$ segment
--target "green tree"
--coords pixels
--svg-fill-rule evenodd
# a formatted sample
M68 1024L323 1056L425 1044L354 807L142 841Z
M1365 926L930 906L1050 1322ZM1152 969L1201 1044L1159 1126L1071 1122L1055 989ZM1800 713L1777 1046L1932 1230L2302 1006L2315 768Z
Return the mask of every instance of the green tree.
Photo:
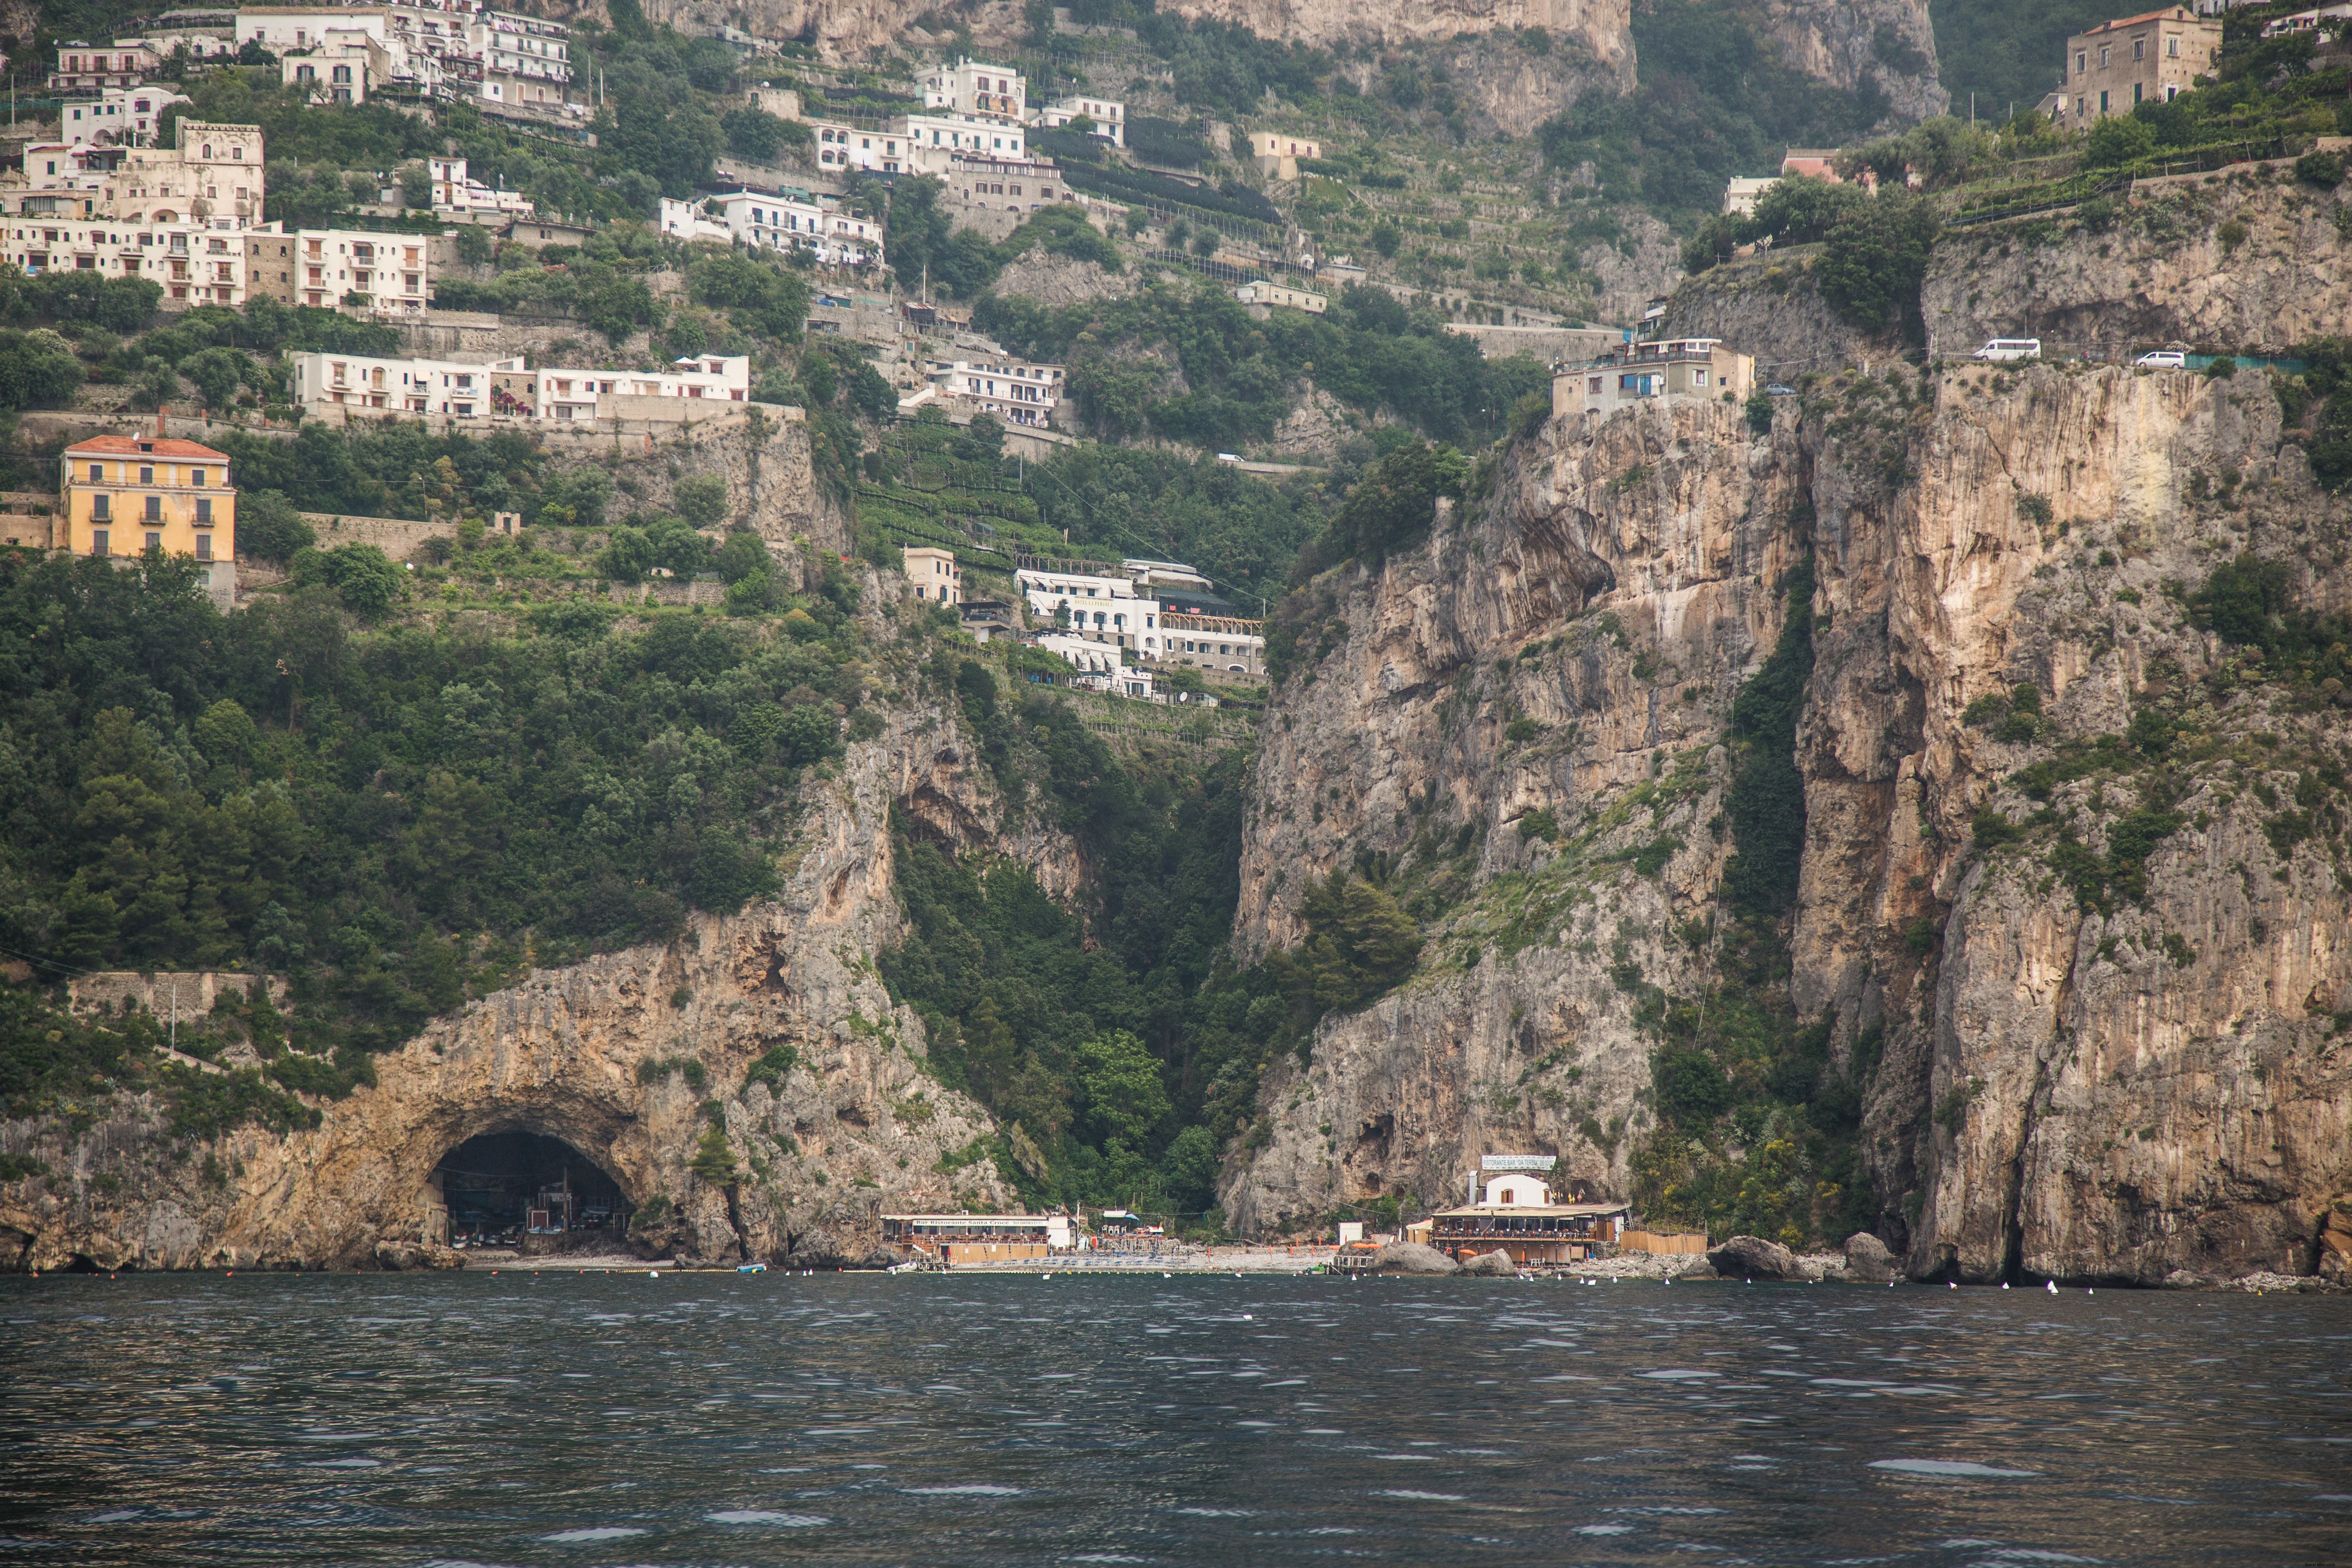
M613 529L597 558L597 570L609 579L625 583L641 582L655 563L652 544L644 530L625 524Z
M274 489L247 490L237 498L235 531L236 552L282 564L291 560L298 552L316 545L317 534L299 511L284 495Z
M2084 164L2093 169L2121 168L2150 155L2155 151L2158 138L2155 129L2141 118L2112 114L2095 122L2084 143Z
M1822 297L1843 320L1864 331L1906 330L1915 339L1922 334L1918 302L1925 272L1940 227L1932 205L1925 200L1888 192L1845 213L1830 229L1817 274Z
M716 553L713 563L723 581L732 585L754 575L766 574L770 567L770 556L767 545L756 533L746 531L730 533Z
M716 527L725 517L728 500L728 488L725 476L718 474L700 474L682 480L674 489L673 495L678 512L689 524L698 529Z
M717 1187L725 1186L735 1179L737 1172L737 1156L721 1128L714 1125L706 1128L699 1139L688 1167L695 1177L708 1185Z
M1090 1131L1106 1143L1116 1141L1130 1150L1143 1151L1171 1110L1159 1064L1137 1037L1125 1030L1113 1030L1081 1044L1077 1051L1078 1082L1083 1093L1086 1121Z
M293 556L290 574L299 584L324 584L332 586L347 609L372 620L384 616L403 595L404 575L376 545L352 544L331 550L305 549Z

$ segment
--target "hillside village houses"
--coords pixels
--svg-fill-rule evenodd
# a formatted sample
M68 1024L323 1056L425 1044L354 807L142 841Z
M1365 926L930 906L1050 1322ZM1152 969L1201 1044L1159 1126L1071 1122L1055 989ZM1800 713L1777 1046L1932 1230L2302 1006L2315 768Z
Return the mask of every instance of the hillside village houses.
M912 546L903 549L904 571L912 584L915 598L952 605L963 603L961 574L952 551L935 547Z
M626 411L641 417L691 417L691 403L741 404L750 400L750 356L703 355L679 359L659 372L551 368L531 371L520 355L483 363L446 360L387 358L320 353L289 354L292 402L307 417L435 417L467 423L517 418L580 423Z
M1273 178L1294 181L1299 177L1297 159L1319 160L1321 156L1319 142L1309 139L1271 131L1252 132L1249 136L1250 155L1255 160L1262 174Z

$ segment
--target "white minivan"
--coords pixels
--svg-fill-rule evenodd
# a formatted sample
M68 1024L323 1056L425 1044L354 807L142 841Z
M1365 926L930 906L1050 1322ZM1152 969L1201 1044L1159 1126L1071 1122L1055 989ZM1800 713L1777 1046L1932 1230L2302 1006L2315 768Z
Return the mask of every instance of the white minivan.
M2181 351L2154 351L2139 356L2134 363L2136 366L2141 368L2186 368L2186 353Z
M1990 362L2011 362L2039 359L2042 349L2038 339L1992 339L1971 356L1975 360Z

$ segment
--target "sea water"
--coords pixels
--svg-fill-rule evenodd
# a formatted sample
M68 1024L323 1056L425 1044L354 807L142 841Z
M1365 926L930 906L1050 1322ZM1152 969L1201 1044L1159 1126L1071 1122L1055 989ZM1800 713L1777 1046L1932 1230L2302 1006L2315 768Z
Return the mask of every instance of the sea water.
M0 1560L34 1563L410 1564L1284 1563L1509 1563L2312 1564L2352 1563L2352 1300L2288 1296L1541 1281L524 1272L443 1276L64 1276L0 1281Z

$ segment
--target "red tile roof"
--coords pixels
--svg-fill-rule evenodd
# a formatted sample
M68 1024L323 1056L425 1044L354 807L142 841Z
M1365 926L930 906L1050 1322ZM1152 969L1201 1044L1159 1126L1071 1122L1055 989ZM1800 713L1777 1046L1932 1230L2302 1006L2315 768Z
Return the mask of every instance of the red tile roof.
M2079 36L2088 37L2095 34L2160 19L2189 20L2194 18L2184 7L2174 6L2137 16L2106 21Z
M129 457L148 456L173 458L212 460L225 464L231 460L226 454L191 441L167 437L139 437L121 436L103 436L89 439L67 448L66 457L114 455Z

